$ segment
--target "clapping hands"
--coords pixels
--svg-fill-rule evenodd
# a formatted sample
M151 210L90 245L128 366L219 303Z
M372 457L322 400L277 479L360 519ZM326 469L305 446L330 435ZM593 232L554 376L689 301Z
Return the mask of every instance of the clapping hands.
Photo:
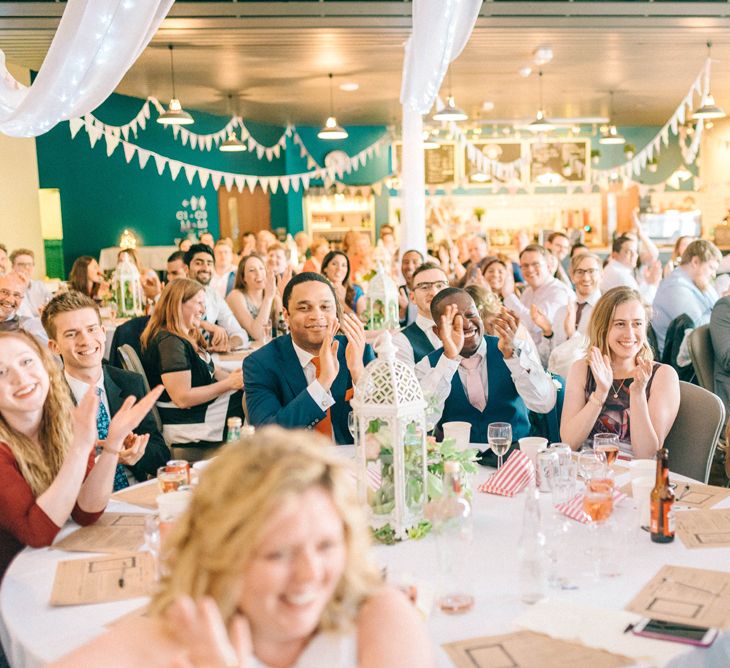
M614 380L612 367L608 355L602 355L599 349L595 346L590 349L587 361L596 382L596 386L601 398L605 399L612 385Z
M444 355L449 359L454 359L459 356L464 344L463 318L458 312L458 306L455 304L448 304L441 316L437 334L442 342L444 350Z

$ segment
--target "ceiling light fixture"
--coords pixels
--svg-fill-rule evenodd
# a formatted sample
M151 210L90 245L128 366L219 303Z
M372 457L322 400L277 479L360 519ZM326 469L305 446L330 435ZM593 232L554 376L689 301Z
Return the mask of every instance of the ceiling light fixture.
M176 95L174 70L173 49L173 45L169 45L172 91L172 97L169 103L167 110L158 117L157 122L166 125L188 125L194 123L192 116L188 112L184 111L181 104Z
M355 82L346 82L339 85L339 89L345 92L353 92L359 90L359 84Z
M456 106L454 98L452 94L451 75L451 69L448 70L448 89L449 89L446 106L432 115L432 120L440 122L447 122L452 121L456 122L468 120L468 116L463 110Z
M553 51L551 47L546 45L537 47L533 53L533 61L537 66L541 66L546 64L552 61L553 57Z
M702 103L700 107L692 112L692 119L713 119L724 118L726 114L723 109L716 105L714 98L710 92L711 49L713 43L709 40L707 43L708 52L705 79L705 92L702 99Z
M226 140L219 146L219 150L223 152L243 152L247 150L246 146L242 142L237 136L234 130L230 130ZM232 95L228 94L228 110L229 116L232 112Z
M540 70L538 74L539 88L539 108L535 120L530 123L527 127L528 130L534 133L539 133L548 132L554 129L554 126L545 119L543 104L543 91L542 80L543 74Z
M624 144L626 141L624 137L619 133L615 124L611 123L613 116L613 91L610 92L609 127L604 131L602 131L599 140L599 144L608 145L617 145Z
M338 125L334 115L333 94L333 74L329 72L330 113L330 115L327 119L323 128L318 133L318 138L325 140L335 140L346 139L349 135L345 129Z

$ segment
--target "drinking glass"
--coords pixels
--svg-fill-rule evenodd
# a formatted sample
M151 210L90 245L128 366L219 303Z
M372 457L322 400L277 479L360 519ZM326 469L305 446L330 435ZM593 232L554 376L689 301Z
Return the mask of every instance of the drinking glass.
M594 478L605 478L607 474L607 459L605 453L589 448L585 448L580 451L578 459L579 471L584 481Z
M594 434L593 449L597 452L603 452L605 455L609 466L613 464L617 457L619 452L619 442L618 435L611 433L600 433L595 435Z
M158 467L157 479L159 488L161 493L167 493L177 491L179 487L188 484L187 472L181 469L170 470L167 466Z
M510 423L500 422L497 422L488 424L488 443L490 448L498 458L498 470L502 467L504 454L508 451L512 443L512 429Z
M261 344L265 345L272 340L272 332L273 324L271 319L270 319L263 323L263 335L261 339Z
M351 410L348 414L348 428L354 440L355 444L357 444L357 423L354 412Z
M145 515L144 534L144 548L152 554L155 567L155 579L159 580L159 569L160 546L161 540L159 526L159 519L157 515L153 514Z

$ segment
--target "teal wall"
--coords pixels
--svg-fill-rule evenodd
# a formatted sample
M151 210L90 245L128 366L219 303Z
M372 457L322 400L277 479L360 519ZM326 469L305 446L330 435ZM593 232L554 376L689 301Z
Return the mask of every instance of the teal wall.
M196 177L190 186L182 169L173 183L167 167L160 176L152 157L141 171L136 154L128 164L120 144L109 158L106 153L106 142L101 138L92 149L83 127L72 140L68 123L63 123L36 139L40 187L60 189L63 230L64 267L67 272L75 258L85 254L97 256L100 248L116 245L124 228L132 230L144 245L167 245L182 236L176 214L191 197L205 195L209 229L216 237L219 232L217 193L210 181L203 189ZM194 150L174 139L170 128L165 128L156 122L157 112L153 107L145 130L139 129L137 139L130 135L130 142L170 158L212 169L265 176L308 171L305 160L299 157L299 147L288 140L287 149L271 161L257 158L255 152L233 153ZM351 138L342 142L323 142L316 139L316 128L298 128L300 135L315 159L321 164L326 153L336 148L353 155L384 134L384 127L348 127ZM295 232L303 227L302 194L291 191L287 196L280 188L276 194L271 194L271 226ZM126 124L137 114L144 100L114 94L93 113L98 119L111 125ZM387 148L369 164L343 179L347 183L367 184L388 175L389 157ZM246 126L254 138L264 145L273 145L280 137L285 127L247 121ZM199 134L218 132L227 122L226 117L192 111L196 123L189 129Z

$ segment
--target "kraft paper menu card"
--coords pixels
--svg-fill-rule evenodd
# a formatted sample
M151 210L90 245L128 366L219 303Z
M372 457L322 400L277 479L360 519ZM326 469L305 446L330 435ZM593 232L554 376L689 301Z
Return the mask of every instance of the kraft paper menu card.
M727 488L696 483L678 483L674 490L675 496L675 502L677 506L684 506L697 509L708 509L730 496L730 488Z
M470 639L443 645L444 649L457 668L583 668L587 666L594 668L616 668L633 665L635 661L626 657L595 649L577 643L554 639L549 636L528 631L522 631L499 636L483 637Z
M128 554L58 562L50 603L54 606L91 604L122 600L150 595L155 587L155 563L152 555L147 552L136 552Z
M647 617L675 623L722 628L730 628L730 572L715 571L676 566L663 566L659 571L629 604L626 609Z
M707 548L730 547L730 509L714 509L712 510L688 510L675 513L676 527L676 534L688 549Z
M59 541L53 544L52 548L69 551L114 553L123 552L129 552L137 550L144 544L144 537L145 515L138 513L114 513L106 512L94 524L80 528Z
M111 499L117 501L131 504L150 509L157 509L156 497L161 493L156 480L152 480L147 482L131 486L123 490L116 492L111 495Z

